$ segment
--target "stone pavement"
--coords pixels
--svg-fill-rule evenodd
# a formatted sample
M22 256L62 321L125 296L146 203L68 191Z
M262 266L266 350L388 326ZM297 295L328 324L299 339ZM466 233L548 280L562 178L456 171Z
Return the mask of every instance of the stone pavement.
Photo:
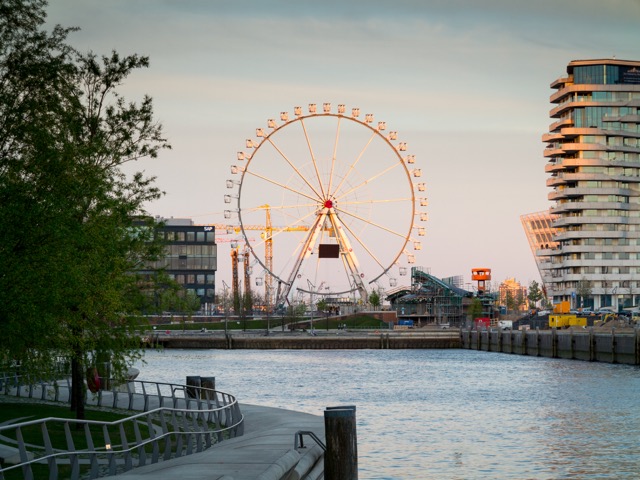
M311 479L322 479L324 467L321 448L308 436L303 437L305 448L296 451L294 447L295 434L299 431L313 431L324 443L324 417L281 409L245 404L241 404L241 410L245 417L245 435L224 441L203 452L134 469L123 474L111 478L135 480L150 478L157 480L273 480L306 478Z

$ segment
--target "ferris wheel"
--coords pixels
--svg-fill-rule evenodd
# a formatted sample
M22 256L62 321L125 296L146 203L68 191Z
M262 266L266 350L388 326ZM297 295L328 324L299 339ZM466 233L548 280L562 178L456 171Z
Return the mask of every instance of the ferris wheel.
M236 191L225 196L225 202L238 205L236 209L225 210L225 218L237 215L246 244L257 264L263 269L267 296L276 298L276 303L290 302L294 292L336 296L360 296L366 303L369 291L386 280L390 286L396 286L396 275L407 274L405 264L415 263L415 252L423 247L418 237L425 235L424 223L427 219L425 185L420 179L423 171L415 166L415 155L406 154L407 143L398 141L397 131L387 131L385 122L375 122L372 114L361 116L358 107L347 113L345 105L339 104L335 113L328 102L319 110L315 104L309 104L307 113L295 106L293 115L281 111L279 120L269 119L266 128L257 128L255 138L246 139L245 150L237 153L237 163L231 166L232 180L227 180L227 187ZM247 233L262 229L260 239Z

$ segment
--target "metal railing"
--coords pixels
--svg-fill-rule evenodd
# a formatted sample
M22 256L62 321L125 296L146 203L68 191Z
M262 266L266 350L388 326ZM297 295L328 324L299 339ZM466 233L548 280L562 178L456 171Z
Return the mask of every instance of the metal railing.
M87 394L87 405L120 409L142 411L132 416L111 422L57 418L48 418L0 426L0 446L5 450L15 450L15 464L0 464L0 480L11 471L20 470L24 479L42 478L46 478L58 479L61 468L68 470L65 475L72 479L101 477L118 474L141 466L206 450L214 444L243 434L244 420L237 401L232 395L205 387L141 381L129 381L121 385L110 382L112 389ZM68 379L55 382L24 383L20 377L0 375L0 393L35 400L69 402L70 383ZM51 434L63 431L64 442ZM34 441L34 430L40 433L35 434L38 440Z

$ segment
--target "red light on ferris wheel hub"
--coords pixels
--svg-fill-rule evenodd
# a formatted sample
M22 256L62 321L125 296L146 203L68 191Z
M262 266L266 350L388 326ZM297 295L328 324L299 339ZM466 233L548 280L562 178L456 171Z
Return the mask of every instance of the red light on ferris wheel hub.
M324 206L325 208L330 209L333 207L333 203L332 200L328 199L326 201L325 199Z

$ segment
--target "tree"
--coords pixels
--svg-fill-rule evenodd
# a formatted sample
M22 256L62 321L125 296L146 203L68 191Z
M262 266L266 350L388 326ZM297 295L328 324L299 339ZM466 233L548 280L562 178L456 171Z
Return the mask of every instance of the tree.
M515 310L516 306L516 300L511 289L507 289L506 292L505 296L505 300L507 312L509 312Z
M369 296L369 302L372 306L374 310L377 310L380 306L381 302L381 298L379 293L377 290L373 290Z
M584 277L578 282L577 289L577 294L580 299L580 308L584 307L584 299L589 298L592 294L592 282Z
M81 54L66 44L67 35L74 30L57 27L50 34L43 31L45 2L41 0L0 0L0 207L0 319L5 334L0 337L0 358L20 363L22 373L52 374L58 356L69 360L72 370L72 406L78 418L84 418L84 377L87 368L92 368L99 359L108 358L113 373L122 375L138 356L133 300L142 286L134 272L160 252L153 220L146 217L141 228L133 220L145 216L144 204L161 196L152 179L138 173L127 177L119 167L142 157L156 157L161 148L170 148L153 116L152 100L147 96L138 104L125 102L116 89L135 69L148 67L148 57L133 55L122 57L115 52L99 59L94 53Z
M527 298L529 303L529 308L535 308L538 302L543 299L544 295L538 283L534 279L530 284L528 290Z
M297 324L303 318L306 311L306 305L302 302L292 304L288 305L286 309L286 315L287 321L291 324Z
M468 313L472 320L473 321L483 315L483 306L481 301L479 298L475 297L472 301L468 309Z
M521 308L525 303L525 297L523 291L520 289L518 289L514 300L515 302L515 306L516 310L521 310Z
M316 307L319 313L320 312L324 312L328 310L328 304L325 298L323 298L317 302Z

